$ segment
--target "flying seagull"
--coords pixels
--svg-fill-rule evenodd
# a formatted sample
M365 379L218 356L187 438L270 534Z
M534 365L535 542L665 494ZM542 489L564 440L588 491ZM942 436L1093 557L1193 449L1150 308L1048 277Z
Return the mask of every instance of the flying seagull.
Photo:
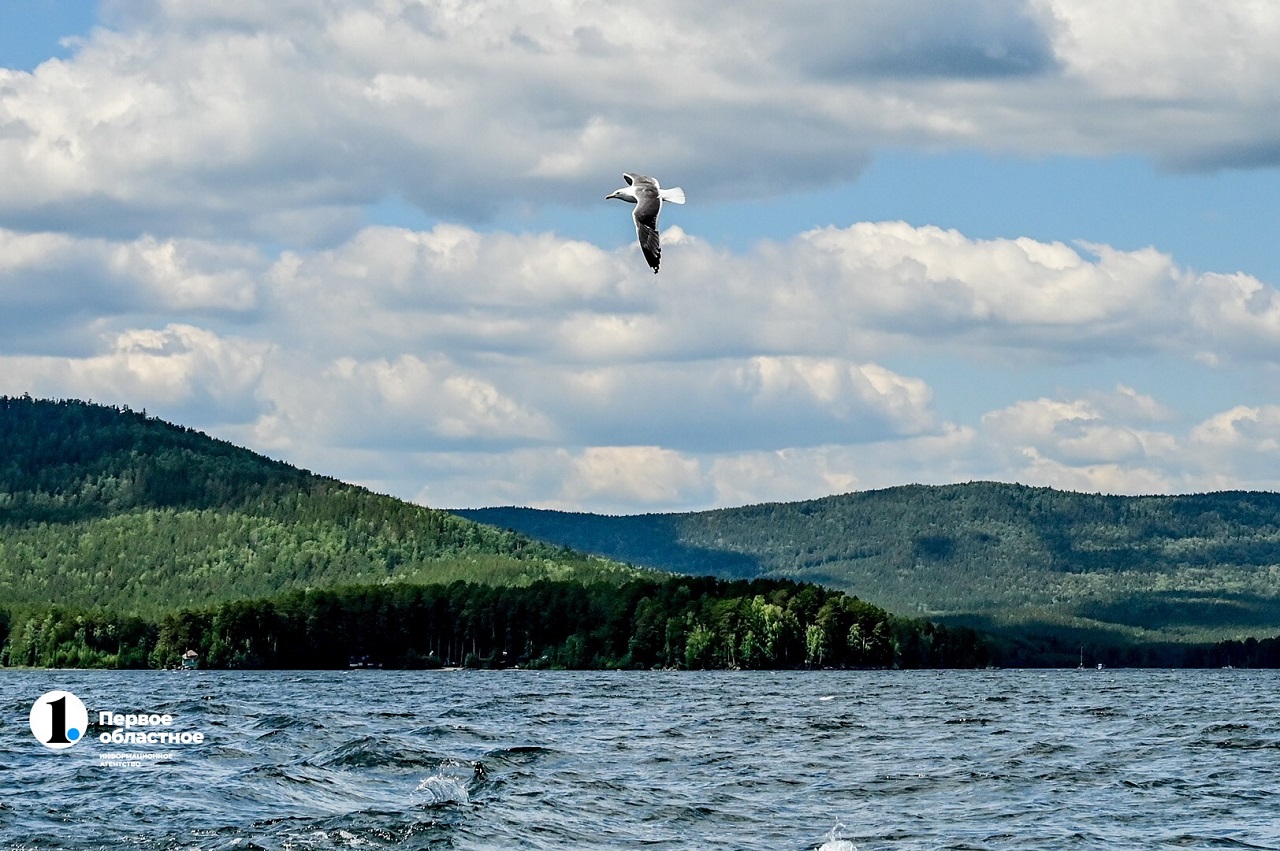
M658 229L658 220L663 201L681 204L686 203L682 188L661 189L657 180L648 176L631 173L623 173L627 185L608 195L606 199L620 199L636 205L633 215L639 242L646 260L656 275L659 270L661 250Z

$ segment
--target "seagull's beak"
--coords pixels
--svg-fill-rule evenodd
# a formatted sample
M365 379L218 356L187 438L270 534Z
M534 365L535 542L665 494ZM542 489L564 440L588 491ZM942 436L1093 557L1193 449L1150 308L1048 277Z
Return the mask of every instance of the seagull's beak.
M605 196L605 200L608 200L613 199L619 197L617 192L615 192Z

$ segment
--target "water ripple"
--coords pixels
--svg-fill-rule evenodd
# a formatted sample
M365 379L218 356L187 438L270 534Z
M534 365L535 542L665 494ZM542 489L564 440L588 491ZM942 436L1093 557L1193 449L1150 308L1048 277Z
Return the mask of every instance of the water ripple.
M16 849L415 849L704 849L708 851L872 851L880 849L1280 848L1280 822L1273 815L1280 789L1280 675L1245 671L681 673L405 672L360 671L287 673L8 672L0 680L0 847ZM94 710L171 713L176 729L204 731L204 744L162 747L105 745L96 738L111 727L93 727L86 741L66 751L48 751L30 736L26 718L34 699L51 688L70 689ZM111 767L103 757L122 751L166 751L166 757Z

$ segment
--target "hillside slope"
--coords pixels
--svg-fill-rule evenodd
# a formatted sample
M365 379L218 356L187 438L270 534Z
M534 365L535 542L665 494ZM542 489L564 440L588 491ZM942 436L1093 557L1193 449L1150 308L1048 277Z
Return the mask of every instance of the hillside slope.
M824 583L900 613L942 616L982 626L1037 623L1112 631L1143 639L1203 640L1280 633L1280 494L1234 492L1164 497L1099 496L992 482L949 486L908 486L794 503L761 505L697 513L616 517L508 508L457 511L458 515L629 563L724 577L784 577Z
M81 402L0 397L0 605L58 603L76 606L103 606L122 613L148 614L314 587L397 581L446 582L461 579L498 584L524 584L539 578L622 579L635 573L620 566L338 482L133 411Z

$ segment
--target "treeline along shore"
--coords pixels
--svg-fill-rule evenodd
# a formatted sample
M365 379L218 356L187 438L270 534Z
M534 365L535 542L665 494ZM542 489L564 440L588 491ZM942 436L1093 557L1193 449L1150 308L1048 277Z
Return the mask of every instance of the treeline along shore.
M523 587L500 587L459 581L444 585L393 584L295 592L273 598L231 602L164 615L158 621L62 607L30 608L8 616L0 662L7 666L157 668L178 667L191 650L202 667L219 669L292 668L321 669L362 665L396 668L497 667L588 669L746 669L823 667L982 667L991 663L991 649L982 635L971 629L893 617L885 610L834 590L783 580L725 581L709 578L657 578L616 584L542 580Z
M980 668L994 666L1075 666L1076 648L1059 641L996 638L970 628L898 617L854 597L815 585L779 580L726 581L709 578L666 578L615 584L541 580L525 587L499 587L458 581L447 585L393 584L295 592L276 597L179 611L156 620L55 606L0 613L0 664L12 667L175 668L186 662L213 669L332 669L359 666L412 669L442 668L671 669ZM1080 659L1109 666L1210 667L1280 667L1280 638L1197 645L1080 645Z

